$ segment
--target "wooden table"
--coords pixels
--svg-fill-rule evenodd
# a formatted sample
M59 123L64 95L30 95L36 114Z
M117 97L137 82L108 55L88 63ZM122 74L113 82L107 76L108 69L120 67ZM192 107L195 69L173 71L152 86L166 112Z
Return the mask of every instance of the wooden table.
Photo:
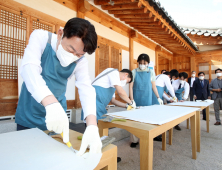
M192 153L192 158L196 160L196 110L198 109L196 109L190 113L176 119L164 124L160 125L156 125L145 123L138 122L130 120L126 120L126 122L115 121L111 123L107 122L104 122L101 120L98 121L98 125L100 134L100 136L108 136L108 128L116 127L119 128L125 129L139 138L140 138L140 169L143 170L152 170L153 164L153 138L154 138L159 135L162 134L163 138L163 140L166 140L166 131L171 129L178 124L189 118L190 118L191 122L191 131ZM166 145L162 147L165 149ZM148 106L151 107L153 106ZM156 115L158 114L157 112ZM164 141L163 144L165 143Z
M167 105L170 106L176 106L189 107L193 107L200 108L201 110L201 111L206 108L206 124L208 134L209 132L209 106L214 103L212 102L197 102L189 101L185 101L183 102L171 103ZM196 128L197 132L196 130L197 142L197 152L200 152L200 143L201 139L200 122L200 111L197 111L196 114ZM169 143L171 146L172 142L172 139L173 133L169 133L169 139L170 139ZM187 129L189 129L189 119L187 119ZM171 130L172 132L172 129Z
M101 150L103 154L101 159L100 162L95 169L96 170L117 170L117 146L113 145L114 144L110 144ZM76 139L78 138L76 137L84 135L80 133L72 130L71 129L69 133L70 135L70 141L74 149L79 150L81 145L81 140ZM62 143L63 143L62 139L58 138L53 138L56 140ZM46 131L44 132L48 134L48 131Z

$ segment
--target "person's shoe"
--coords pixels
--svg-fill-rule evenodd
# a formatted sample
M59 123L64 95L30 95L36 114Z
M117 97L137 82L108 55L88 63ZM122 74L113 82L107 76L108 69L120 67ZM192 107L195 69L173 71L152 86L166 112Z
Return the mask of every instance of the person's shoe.
M179 131L181 131L181 127L180 129L179 125L176 125L174 128Z
M158 136L154 138L154 141L158 141L161 142L162 141L162 137L160 136Z
M131 148L135 148L139 143L140 142L134 143L132 142L130 146Z
M121 158L119 157L117 157L117 163L121 162Z
M221 122L217 122L213 125L221 125Z

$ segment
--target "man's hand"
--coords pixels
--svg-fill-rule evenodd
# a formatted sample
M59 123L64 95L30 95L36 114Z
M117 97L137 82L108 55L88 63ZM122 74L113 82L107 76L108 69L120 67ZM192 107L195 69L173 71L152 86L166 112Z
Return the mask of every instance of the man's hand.
M88 152L93 153L101 153L102 145L102 143L99 135L98 128L97 126L93 125L88 125L83 135L82 140L81 146L79 152L77 154L78 156L82 156L85 152L88 146L90 147L90 151Z
M220 87L218 90L217 88L217 92L221 92L221 91Z
M197 99L196 95L194 95L194 99Z
M168 102L172 103L176 101L170 99L171 100Z

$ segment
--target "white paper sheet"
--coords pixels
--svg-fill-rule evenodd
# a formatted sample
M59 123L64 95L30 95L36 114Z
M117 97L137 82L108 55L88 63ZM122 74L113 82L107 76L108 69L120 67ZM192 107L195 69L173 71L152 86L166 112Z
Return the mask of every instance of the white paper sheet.
M109 113L106 115L109 115L113 117L121 117L127 119L136 121L144 123L154 124L161 125L171 121L188 114L198 110L200 109L198 108L174 106L176 107L160 105L152 105L154 106L141 107L143 108L127 111L117 112L113 113Z
M214 103L214 100L209 100L208 102L204 101L202 102L188 101L173 103L169 103L169 105L173 105L178 106L178 105L183 106L190 106L197 107L204 106L208 106Z
M0 134L0 169L5 170L93 170L98 164L101 158L102 154L91 154L93 155L88 154L88 156L85 160L83 157L79 157L69 148L65 145L53 139L49 136L40 130L36 128L32 129L14 132Z

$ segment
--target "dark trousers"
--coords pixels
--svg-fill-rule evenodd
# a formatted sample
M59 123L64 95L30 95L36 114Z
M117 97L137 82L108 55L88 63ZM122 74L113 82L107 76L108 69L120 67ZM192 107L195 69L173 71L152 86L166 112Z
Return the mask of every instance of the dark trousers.
M203 119L206 120L206 109L203 109L202 113L203 115ZM206 100L202 94L201 98L196 99L198 100Z
M193 95L194 97L193 92L193 87L190 87L190 101L193 101Z
M25 127L21 125L17 124L17 131L23 130L30 129L30 128Z

